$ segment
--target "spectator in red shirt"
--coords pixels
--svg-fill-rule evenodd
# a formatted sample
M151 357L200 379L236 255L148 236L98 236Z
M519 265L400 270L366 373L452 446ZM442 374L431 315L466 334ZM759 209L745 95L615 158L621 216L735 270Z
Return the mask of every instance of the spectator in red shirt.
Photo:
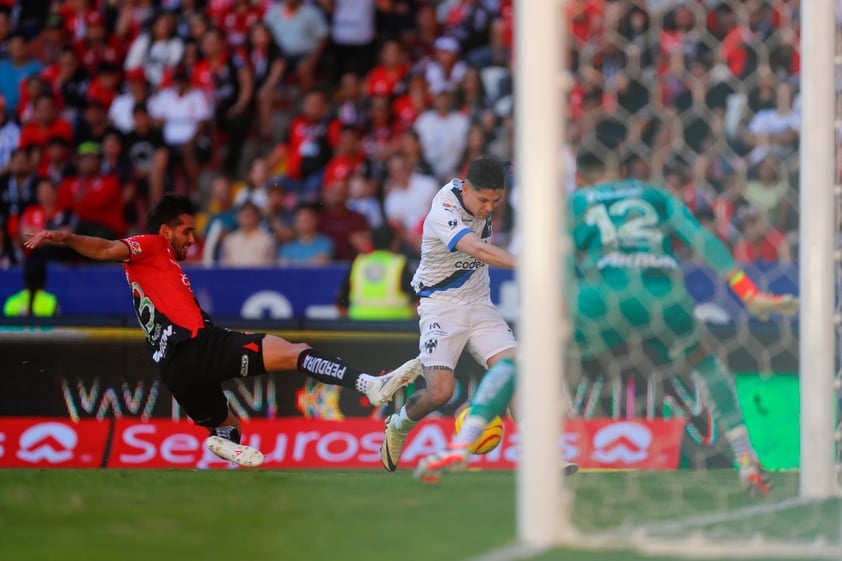
M113 239L126 235L126 226L123 213L124 209L122 192L117 177L112 175L100 176L101 162L101 148L99 144L89 141L81 144L77 150L79 175L65 179L59 188L58 207L61 211L70 210L80 219L75 233L85 235L93 235Z
M82 64L90 74L94 74L101 63L105 62L118 65L124 57L124 47L115 36L109 34L106 28L104 15L100 12L93 11L86 14L86 29L84 39L76 43L76 48Z
M322 184L324 168L333 155L333 149L338 142L341 129L341 122L333 117L327 95L321 90L310 90L302 100L301 112L292 120L285 141L276 148L269 161L269 169L274 169L278 162L286 160L286 174L284 180L286 192L296 193L302 201L315 202Z
M92 0L68 0L59 10L60 15L62 15L67 32L74 41L81 41L85 37L88 15L95 11Z
M25 125L21 134L21 148L27 148L33 145L45 146L50 137L58 136L72 142L73 132L71 124L58 116L54 97L49 93L44 93L39 96L35 103L34 119Z
M770 226L764 213L755 207L751 206L745 206L740 211L738 216L741 222L741 235L734 247L733 256L738 262L747 263L759 261L785 263L791 262L791 249L788 241L781 231Z
M414 123L418 116L431 107L432 100L429 91L428 85L422 73L411 73L408 79L407 92L403 95L396 98L392 104L392 109L393 113L396 118L396 126L401 130L411 130Z
M748 25L738 25L732 28L721 42L721 53L733 75L739 78L746 78L756 70L760 59L759 51L766 49L759 44L764 41L775 31L772 13L769 3L759 0L747 0L742 8L747 16L744 20Z
M347 205L349 197L347 180L337 180L325 186L321 195L322 208L319 214L319 231L332 239L334 247L334 259L341 261L352 261L358 253L365 253L371 249L371 233L369 221L363 214L350 210Z
M737 27L738 23L737 15L732 6L725 2L721 2L707 14L706 23L707 29L717 41L722 41L731 31Z
M89 100L94 100L98 101L108 110L119 92L117 90L120 83L120 73L119 66L109 62L103 62L99 66L94 77L89 87L87 96Z
M49 178L43 178L38 181L36 188L36 202L25 209L20 221L19 241L21 245L28 239L27 234L34 233L43 229L52 229L65 231L69 233L73 232L77 225L77 219L71 210L60 210L58 206L58 188ZM50 258L58 257L51 252ZM48 251L46 247L38 251Z
M245 46L251 27L260 21L263 15L260 7L249 0L235 0L232 7L220 18L216 20L216 25L222 32L227 41L230 46L236 48Z
M567 4L567 19L570 23L574 43L577 48L600 36L602 28L605 5L604 0L573 0Z
M392 97L408 72L409 68L403 47L400 42L394 39L389 39L384 42L380 52L380 64L373 68L368 74L366 81L367 92L369 97L382 96Z
M325 185L331 184L337 180L348 180L353 175L361 170L364 165L366 158L365 154L360 145L360 136L359 132L355 127L349 126L343 126L339 141L336 147L333 158L329 161L326 167L323 181Z
M214 26L220 27L225 17L233 11L235 2L237 0L208 0L206 9L208 17L209 17Z
M44 174L50 165L49 152L46 147L50 138L59 137L63 139L69 144L73 142L73 130L71 124L58 116L53 95L46 93L38 97L35 103L34 118L22 129L20 144L21 148L28 149L34 148L40 151L37 163L39 174Z

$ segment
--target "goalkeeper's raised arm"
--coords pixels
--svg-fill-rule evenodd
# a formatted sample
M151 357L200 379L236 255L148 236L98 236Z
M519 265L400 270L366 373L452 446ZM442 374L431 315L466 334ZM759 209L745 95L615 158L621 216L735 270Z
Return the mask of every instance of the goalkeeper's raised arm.
M728 282L730 287L743 302L750 313L765 321L772 314L794 315L798 309L798 300L792 295L775 295L758 290L754 283L739 266L725 245L710 232L700 225L687 207L671 194L663 192L670 226L678 238L687 245L723 278Z

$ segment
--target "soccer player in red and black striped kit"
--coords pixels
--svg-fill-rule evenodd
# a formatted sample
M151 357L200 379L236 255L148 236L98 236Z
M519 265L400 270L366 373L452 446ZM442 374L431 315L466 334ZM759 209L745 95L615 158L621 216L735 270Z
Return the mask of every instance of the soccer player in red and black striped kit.
M179 264L195 241L194 206L187 197L171 194L163 197L149 213L149 234L114 240L77 235L61 231L43 230L31 235L25 246L31 250L44 243L62 244L91 259L122 262L131 289L137 318L146 335L147 345L160 369L162 379L180 405L196 423L209 429L208 448L222 458L246 466L258 466L264 461L260 450L240 444L240 424L229 408L221 386L222 381L240 376L254 376L268 372L298 370L323 383L353 388L365 394L373 406L380 406L389 401L395 392L415 379L421 371L420 361L412 359L385 376L376 377L362 372L339 359L325 357L305 343L293 343L275 335L233 331L213 325L211 318L199 306L187 276Z

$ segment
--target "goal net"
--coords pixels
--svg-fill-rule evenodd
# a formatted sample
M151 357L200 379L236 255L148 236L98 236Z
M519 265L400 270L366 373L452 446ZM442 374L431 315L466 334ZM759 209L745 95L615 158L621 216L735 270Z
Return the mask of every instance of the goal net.
M593 2L516 2L516 147L518 201L520 314L519 405L530 428L521 434L518 476L518 536L526 545L635 549L684 557L788 559L842 558L839 449L840 313L839 143L842 126L840 24L834 1ZM593 195L579 217L556 212L572 201L569 166L576 151L599 163L608 176L651 183L668 195L637 193ZM735 295L721 269L732 257L762 291L800 295L801 312L792 318L773 313L767 322L753 317ZM664 200L679 200L700 225L698 234L665 229L652 213L664 215ZM760 461L773 488L767 496L750 496L740 458ZM562 442L567 457L594 469L560 481L556 442ZM551 429L562 415L570 427L584 420L607 429L562 434ZM610 243L621 251L582 257L582 246ZM572 278L554 263L567 263L577 247L580 267ZM727 259L691 235L718 239L730 255Z

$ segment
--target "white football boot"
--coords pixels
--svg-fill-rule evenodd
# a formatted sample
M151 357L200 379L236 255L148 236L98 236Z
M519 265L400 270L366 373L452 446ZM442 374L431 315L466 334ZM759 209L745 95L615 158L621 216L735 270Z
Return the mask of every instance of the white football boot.
M392 371L382 376L375 378L368 382L365 394L373 407L380 407L388 403L399 389L406 386L414 381L422 373L422 367L420 359L416 357L402 364Z
M394 414L388 417L385 422L386 426L383 443L381 444L380 451L381 462L383 466L387 471L392 472L396 471L407 435L399 432L394 428L393 419L398 416Z
M420 461L414 472L414 477L425 483L437 484L443 474L456 471L461 471L467 468L470 459L469 444L456 445L451 443L446 449L427 456Z
M257 449L246 445L238 444L232 441L222 437L213 435L206 440L206 446L214 454L223 459L237 464L244 467L256 467L261 465L264 461L264 454Z

